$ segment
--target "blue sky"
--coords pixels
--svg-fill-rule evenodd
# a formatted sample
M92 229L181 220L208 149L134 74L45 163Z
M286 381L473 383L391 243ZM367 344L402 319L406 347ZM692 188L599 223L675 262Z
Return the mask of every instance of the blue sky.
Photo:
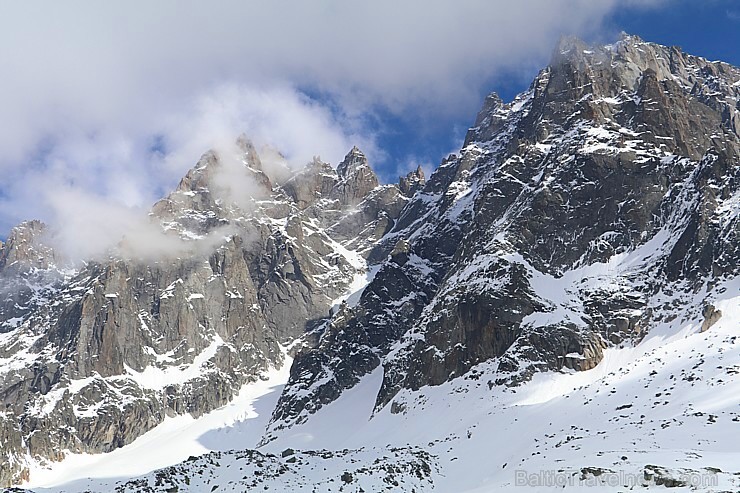
M376 0L372 2L356 0L216 0L212 2L132 0L114 3L73 0L65 1L6 2L0 21L0 108L0 237L22 219L39 218L83 241L97 238L105 228L113 238L126 232L109 226L125 222L133 214L144 214L153 202L170 190L205 150L230 144L242 132L259 144L278 148L296 168L318 155L335 165L354 144L364 150L384 182L421 165L430 172L446 154L457 151L485 96L495 90L507 101L526 88L538 70L545 66L560 34L577 35L590 42L612 42L622 30L655 42L681 46L688 52L740 65L740 0L457 0Z

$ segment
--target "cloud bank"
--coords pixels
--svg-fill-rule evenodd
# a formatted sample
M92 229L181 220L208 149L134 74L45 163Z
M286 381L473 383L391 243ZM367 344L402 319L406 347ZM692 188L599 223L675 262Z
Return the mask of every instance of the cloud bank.
M657 5L661 0L457 0L357 1L353 0L287 1L156 1L99 2L74 0L66 2L5 2L0 20L0 109L0 230L4 232L22 218L39 217L68 230L97 228L104 235L104 224L146 207L170 190L203 151L245 132L258 144L268 144L278 148L296 166L317 155L335 164L352 145L359 144L376 163L388 158L378 144L376 110L399 114L418 114L420 121L472 116L487 81L500 72L541 65L561 33L598 36L605 18L617 8L639 8ZM389 163L390 169L409 167L407 163ZM83 220L76 205L89 209Z

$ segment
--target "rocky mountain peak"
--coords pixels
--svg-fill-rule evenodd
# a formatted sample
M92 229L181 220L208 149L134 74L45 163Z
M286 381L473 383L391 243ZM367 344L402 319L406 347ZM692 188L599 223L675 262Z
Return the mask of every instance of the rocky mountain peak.
M21 223L10 231L6 242L0 246L0 335L18 327L26 318L44 308L48 301L47 294L54 291L54 287L63 276L60 265L62 261L49 244L49 229L43 222L36 220ZM0 346L0 357L4 352ZM0 382L2 373L0 370Z
M217 149L212 149L203 154L195 166L189 170L181 180L176 191L181 192L196 192L206 190L219 185L214 183L226 174L231 175L227 178L244 179L252 179L266 191L271 191L272 187L270 180L264 172L260 156L252 141L243 133L232 144L223 146Z
M404 177L400 177L398 187L403 194L410 197L424 186L425 182L425 176L420 164L415 170L410 172Z
M262 162L258 153L252 141L248 138L246 134L241 134L236 141L236 145L242 154L244 163L253 169L262 171L263 169Z
M183 239L199 238L217 227L227 225L231 220L255 211L257 201L265 199L273 193L274 186L271 179L264 171L261 156L247 136L242 135L231 144L205 152L194 167L190 169L180 181L176 189L166 197L158 201L152 208L152 215L165 225L167 230L178 233Z
M379 184L378 178L370 166L366 157L360 149L355 146L349 152L335 170L329 164L322 161L317 157L302 170L296 174L282 185L286 193L293 198L299 207L304 209L324 198L338 201L342 207L353 207L361 202L374 190L378 188Z
M349 152L338 166L337 171L339 181L332 192L332 196L337 199L343 204L351 206L355 205L362 201L370 191L378 187L379 183L377 176L369 165L366 156L355 146Z
M578 55L588 48L588 44L578 37L570 35L564 35L560 37L553 53L553 59L557 60L562 57L565 57L569 55Z
M45 237L48 233L47 225L37 219L23 222L11 230L5 243L0 246L0 271L11 266L20 269L34 268L39 269L47 269L56 263L55 251L45 242Z
M289 195L300 209L305 209L315 203L322 198L328 197L338 181L336 172L329 164L324 162L316 155L311 162L307 164L304 168L294 175L282 185L282 189Z
M367 159L365 155L357 146L353 146L353 148L348 152L343 160L337 167L337 173L340 178L347 178L350 174L355 172L360 168L365 167L369 167Z

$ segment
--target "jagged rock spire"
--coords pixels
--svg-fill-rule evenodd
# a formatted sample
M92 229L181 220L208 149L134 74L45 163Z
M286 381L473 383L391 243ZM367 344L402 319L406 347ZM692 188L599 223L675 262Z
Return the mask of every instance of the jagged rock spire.
M244 158L250 167L256 170L262 170L262 163L259 155L252 141L243 133L236 139L236 144L240 151L244 153Z
M12 229L5 243L0 242L0 270L10 265L15 265L20 268L32 267L46 269L55 261L55 254L53 250L42 242L42 236L47 232L47 226L39 220L30 220L21 223Z
M369 165L365 154L355 145L345 157L343 161L337 166L337 172L340 181L332 192L332 197L339 199L344 205L353 205L362 201L370 191L376 188L379 184L378 178Z
M412 196L417 191L422 188L425 183L425 176L423 170L420 165L414 171L410 172L404 177L400 177L398 187L403 194L407 196Z
M368 161L365 155L357 146L353 146L344 159L337 167L337 172L340 178L346 178L348 174L357 169L364 166L369 166Z

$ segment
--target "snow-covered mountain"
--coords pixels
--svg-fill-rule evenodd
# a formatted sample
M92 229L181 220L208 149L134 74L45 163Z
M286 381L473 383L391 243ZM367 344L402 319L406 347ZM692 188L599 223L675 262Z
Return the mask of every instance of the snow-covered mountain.
M5 405L0 421L4 460L0 466L0 477L6 484L27 479L30 464L60 460L68 453L106 453L127 444L173 415L187 414L198 417L228 403L246 385L260 378L265 371L285 364L284 346L295 341L339 304L346 290L368 276L366 252L389 228L409 198L395 185L380 186L363 153L354 148L336 170L318 159L291 175L277 156L271 156L269 171L252 145L243 137L230 149L206 153L169 196L153 206L149 228L134 238L123 238L109 258L69 267L53 250L51 232L37 220L14 228L2 250L0 272L5 299L0 308L0 394ZM274 184L269 172L283 180Z
M527 91L508 104L489 95L459 154L448 157L426 182L419 169L395 185L380 186L361 151L353 149L336 169L317 160L298 173L286 172L272 155L267 167L249 141L239 139L235 156L208 152L169 197L154 206L151 219L174 243L178 257L143 261L140 250L124 241L110 259L75 270L61 268L38 223L24 224L12 233L0 256L0 270L18 301L2 305L0 388L7 408L0 418L6 484L29 480L35 491L404 491L483 492L521 487L529 491L652 489L668 486L695 491L740 490L740 193L740 69L626 36L611 46L593 46L565 38Z

